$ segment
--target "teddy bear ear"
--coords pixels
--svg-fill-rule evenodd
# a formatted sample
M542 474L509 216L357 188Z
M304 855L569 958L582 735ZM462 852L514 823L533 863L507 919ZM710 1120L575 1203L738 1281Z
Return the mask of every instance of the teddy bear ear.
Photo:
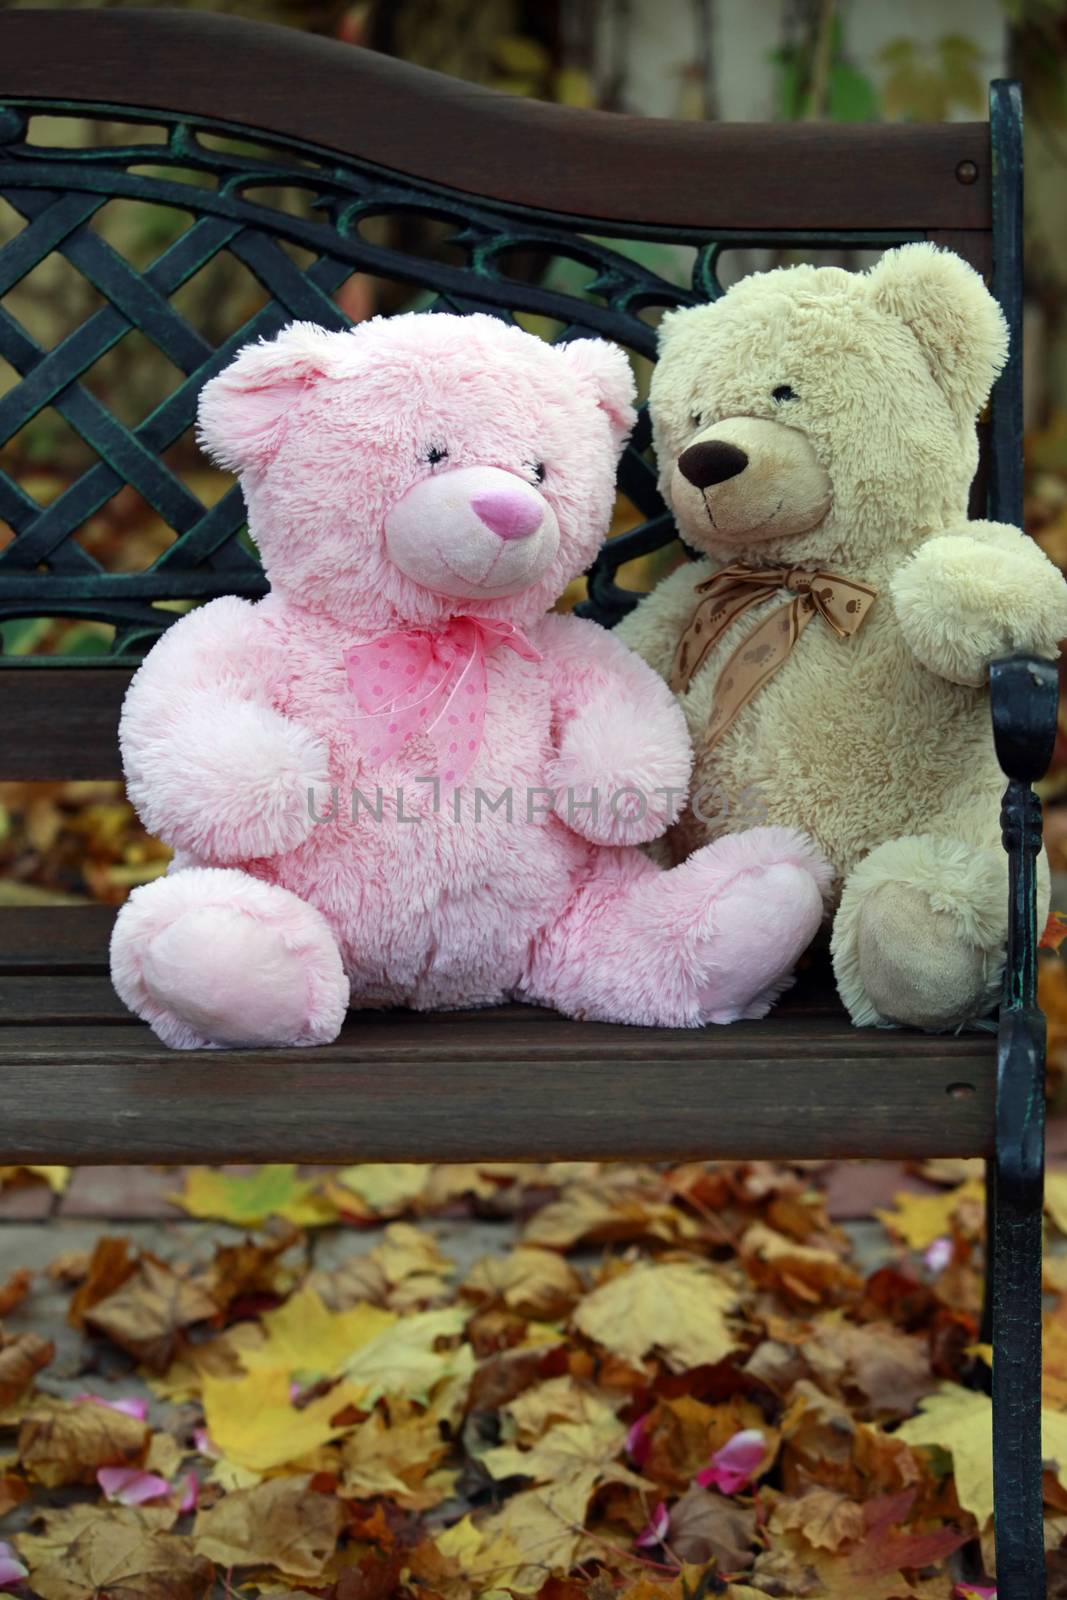
M957 255L925 241L889 250L867 275L871 295L877 307L903 321L917 338L937 383L961 421L971 421L987 398L995 378L1007 360L1010 339L1003 314L978 273Z
M620 347L602 339L590 338L573 340L557 347L573 373L583 384L593 390L598 404L607 414L616 444L620 449L636 422L634 403L636 392L635 381L628 357Z
M311 323L292 323L271 340L262 339L241 349L232 363L204 386L199 399L197 434L199 444L220 466L235 471L264 466L280 445L285 419L291 407L312 383L336 370L338 335Z

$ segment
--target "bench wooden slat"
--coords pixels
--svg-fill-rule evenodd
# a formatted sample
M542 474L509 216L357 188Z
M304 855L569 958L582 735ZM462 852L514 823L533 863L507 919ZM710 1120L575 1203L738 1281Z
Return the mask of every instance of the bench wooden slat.
M557 106L501 94L387 57L286 28L188 11L139 12L88 8L70 12L15 10L0 18L0 94L155 108L304 140L481 198L594 218L606 223L724 229L981 228L989 226L991 183L987 123L832 125L808 123L776 125L770 157L765 125L671 121ZM225 60L225 94L204 64ZM962 162L974 163L973 181L961 181L956 170ZM314 84L314 93L294 93L294 84Z
M569 1019L552 1010L519 1004L457 1012L352 1011L339 1044L321 1048L374 1059L402 1059L429 1052L445 1059L494 1057L504 1060L511 1045L530 1058L566 1055L569 1059L660 1056L665 1060L731 1060L775 1050L786 1056L829 1055L859 1063L925 1055L931 1047L931 1037L908 1030L856 1030L829 996L801 994L793 1008L784 1003L760 1023L739 1023L727 1029L651 1029ZM13 1025L136 1025L103 975L40 976L0 976L0 1041ZM991 1034L971 1032L937 1039L936 1047L945 1057L966 1063L992 1049ZM125 1053L145 1054L145 1042L133 1040ZM68 1036L67 1049L76 1047Z
M108 969L108 950L111 931L116 913L113 908L102 905L79 906L0 906L0 975L106 973Z
M0 663L0 747L4 780L18 781L96 780L121 778L122 770L118 744L118 724L123 699L134 669L119 665L68 666L58 658L46 663L12 662Z
M992 1041L979 1036L947 1040L875 1035L858 1055L844 1022L838 1032L750 1023L702 1033L621 1029L575 1023L533 1009L507 1008L499 1012L422 1017L400 1012L352 1017L337 1044L315 1051L169 1053L144 1027L119 1023L64 1027L10 1025L0 1029L0 1094L4 1108L4 1156L13 1162L460 1160L546 1158L704 1159L717 1157L856 1156L979 1155L992 1148L995 1063Z

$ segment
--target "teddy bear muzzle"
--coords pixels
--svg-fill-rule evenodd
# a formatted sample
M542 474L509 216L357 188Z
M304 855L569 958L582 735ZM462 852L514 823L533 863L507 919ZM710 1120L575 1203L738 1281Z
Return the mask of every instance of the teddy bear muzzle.
M770 419L743 417L729 418L703 430L677 457L670 478L670 499L687 541L698 547L741 546L810 533L826 516L832 501L832 483L805 432Z
M397 567L420 586L449 598L489 598L512 595L533 586L550 571L559 546L560 529L550 502L534 486L506 469L475 465L436 472L413 485L390 510L384 523L388 553Z

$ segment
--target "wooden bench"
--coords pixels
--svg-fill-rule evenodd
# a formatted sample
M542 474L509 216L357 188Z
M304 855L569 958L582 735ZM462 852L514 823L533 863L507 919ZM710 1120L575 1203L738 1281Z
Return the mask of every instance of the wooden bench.
M1017 86L993 84L990 122L927 126L759 126L652 121L522 102L324 40L215 15L98 11L14 11L0 17L0 191L26 224L0 251L0 294L55 252L94 285L102 305L49 351L0 306L0 352L20 378L0 399L0 442L50 405L91 448L96 462L48 505L0 474L0 514L16 534L0 552L0 620L49 615L112 623L115 645L106 660L10 659L0 662L0 777L25 780L119 776L116 718L136 660L174 615L162 603L264 593L236 488L208 508L160 458L192 422L198 390L243 342L298 317L344 327L334 294L356 270L421 289L440 307L540 315L569 333L599 333L652 357L655 333L641 311L717 295L719 257L729 248L873 249L921 237L952 247L989 276L1012 327L1013 356L991 402L976 509L1009 522L1021 519L1021 122ZM991 1175L987 1331L992 1340L1000 1600L1035 1600L1044 1594L1039 1417L1044 1024L1036 1007L1035 867L1041 815L1031 787L1051 758L1056 679L1049 665L1016 658L993 670L993 734L1008 783L1002 822L1011 864L1011 935L1000 1034L972 1029L951 1037L853 1029L817 969L768 1020L693 1033L578 1024L528 1007L459 1015L355 1014L335 1045L317 1051L169 1053L116 1002L107 980L108 909L9 909L0 914L0 1160L66 1162L655 1157L984 1156ZM620 486L645 521L606 546L591 574L587 612L610 626L633 602L616 578L623 563L670 541L642 422L620 468ZM178 368L179 385L137 426L123 424L82 381L90 366L136 328ZM106 573L74 535L126 483L176 531L176 542L145 571ZM263 288L266 301L216 348L173 309L170 296L221 251L237 257ZM138 270L92 228L102 206L139 199L189 216L190 227ZM54 125L43 143L29 120L37 113L146 125L125 144L74 145ZM668 280L614 240L688 247L695 258L689 288ZM540 270L549 258L580 266L595 292L589 298ZM455 227L449 253L425 248L426 219Z

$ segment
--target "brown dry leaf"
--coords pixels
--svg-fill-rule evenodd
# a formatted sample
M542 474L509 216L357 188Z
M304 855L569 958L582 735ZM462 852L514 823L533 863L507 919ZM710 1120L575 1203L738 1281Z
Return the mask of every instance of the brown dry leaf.
M345 1517L342 1503L331 1495L313 1492L309 1475L271 1479L253 1488L230 1492L215 1505L198 1513L192 1536L193 1546L201 1555L224 1566L272 1565L290 1576L319 1579L333 1555Z
M775 1508L771 1526L776 1530L797 1531L812 1548L836 1551L860 1538L865 1530L862 1506L848 1496L828 1488L813 1485L797 1498L783 1497Z
M649 1452L642 1468L646 1475L667 1486L681 1489L708 1464L712 1455L739 1432L755 1428L763 1433L768 1445L761 1471L765 1471L773 1459L777 1446L777 1432L767 1424L759 1407L739 1393L719 1404L709 1405L690 1395L660 1398L646 1422L645 1432Z
M87 1519L67 1546L40 1564L29 1563L35 1593L45 1600L152 1600L200 1600L211 1592L215 1571L210 1561L195 1553L189 1539L159 1531L123 1516L111 1508L94 1507L91 1520Z
M19 1462L30 1477L50 1488L60 1484L93 1483L98 1469L105 1466L142 1466L149 1446L150 1430L147 1424L123 1413L95 1404L77 1403L61 1405L39 1413L30 1412L21 1423L17 1446Z
M380 1267L369 1255L351 1256L337 1268L329 1271L317 1270L310 1274L304 1286L315 1294L331 1312L345 1311L364 1303L385 1309L390 1287Z
M36 1531L19 1533L16 1538L20 1554L28 1565L35 1567L61 1556L86 1528L101 1517L102 1509L98 1504L80 1502L62 1507L47 1507L37 1514L34 1524ZM141 1532L164 1532L170 1530L177 1518L177 1512L169 1505L131 1507L108 1506L103 1513L112 1524L129 1527Z
M861 1500L873 1493L891 1493L915 1486L921 1478L921 1466L913 1450L898 1433L889 1434L873 1424L858 1423L847 1406L824 1394L804 1378L797 1383L780 1423L782 1440L782 1484L787 1493L800 1493L813 1483L829 1487Z
M472 1558L461 1563L465 1575L479 1581L478 1595L498 1588L521 1595L535 1594L551 1571L566 1572L583 1558L602 1558L604 1548L587 1537L583 1523L597 1479L596 1470L590 1469L563 1482L522 1492L509 1498L501 1510L480 1528L481 1541Z
M85 1315L90 1309L116 1292L134 1273L136 1265L130 1255L128 1238L103 1237L98 1242L89 1260L84 1280L72 1300L68 1312L68 1323L79 1330L83 1327Z
M784 1600L862 1600L917 1600L917 1592L900 1571L874 1575L856 1572L851 1559L856 1549L837 1555L811 1549L798 1533L782 1533L769 1548L758 1556L752 1575L758 1586L756 1595Z
M582 1280L565 1259L554 1251L521 1245L506 1256L484 1256L474 1263L461 1286L464 1294L476 1301L497 1300L520 1315L538 1320L554 1320L566 1316L582 1293Z
M669 1542L671 1551L683 1561L703 1566L714 1561L720 1573L736 1573L751 1566L754 1558L753 1549L756 1533L756 1514L754 1509L741 1507L725 1496L693 1484L671 1509L669 1520Z
M628 1481L639 1487L643 1481L627 1471L619 1461L627 1431L625 1425L617 1420L609 1408L605 1407L593 1421L559 1423L550 1428L530 1448L525 1450L513 1445L503 1445L488 1449L482 1458L483 1465L497 1480L521 1475L537 1482L561 1484L593 1474L596 1481L609 1477L614 1481Z
M873 1323L859 1325L839 1319L825 1319L805 1332L802 1347L803 1356L820 1386L855 1403L858 1398L867 1403L857 1408L861 1414L898 1418L912 1415L920 1399L938 1387L931 1369L926 1342L906 1334L889 1324Z
M180 1402L200 1397L206 1378L239 1378L245 1371L242 1358L246 1352L259 1350L265 1340L261 1323L248 1321L237 1323L224 1332L195 1344L183 1344L176 1358L162 1375L145 1374L148 1385L161 1400Z
M739 1243L738 1252L754 1283L775 1289L791 1300L810 1306L851 1299L862 1290L862 1279L834 1251L800 1244L758 1221L748 1228Z
M15 1507L23 1502L27 1497L30 1491L29 1486L24 1479L14 1473L7 1472L0 1475L0 1520L4 1517Z
M32 1332L9 1336L0 1329L0 1408L8 1408L24 1393L35 1376L54 1358L55 1344Z
M737 1306L737 1292L721 1274L698 1262L672 1262L663 1264L641 1263L598 1287L578 1304L573 1317L574 1325L589 1338L628 1361L637 1362L652 1352L661 1352L673 1371L719 1362L738 1346L739 1339L726 1318Z
M946 1157L944 1158L927 1158L918 1166L918 1173L926 1181L952 1188L957 1188L971 1180L984 1181L984 1160L979 1157Z
M528 1444L540 1439L549 1427L562 1422L598 1424L613 1418L620 1402L619 1396L612 1399L567 1375L562 1375L533 1385L500 1407L503 1414L512 1420L517 1442Z
M453 1263L444 1255L433 1235L405 1222L393 1222L386 1227L382 1239L369 1253L380 1267L387 1283L393 1287L413 1276L428 1276L444 1279L454 1272Z
M596 1182L571 1185L556 1199L535 1213L524 1229L524 1244L565 1250L581 1243L602 1243L652 1239L677 1244L700 1236L700 1225L666 1199L666 1186L647 1172L622 1169L603 1174Z
M355 1496L389 1495L407 1509L426 1509L445 1498L448 1486L444 1482L428 1492L425 1488L426 1480L449 1454L449 1444L442 1432L439 1416L414 1413L397 1422L387 1422L380 1412L374 1411L344 1442L342 1449L344 1491Z
M4 1284L0 1285L0 1317L5 1316L23 1301L29 1293L32 1281L32 1274L27 1268L20 1268L12 1272Z
M293 1287L294 1272L282 1264L279 1257L305 1237L300 1229L284 1221L274 1234L258 1240L247 1237L236 1245L221 1245L216 1248L214 1259L205 1277L204 1286L220 1308L225 1309L237 1300L260 1295L283 1296Z
M215 1317L218 1310L215 1300L203 1285L180 1276L164 1263L145 1253L118 1290L93 1305L83 1316L86 1325L103 1334L141 1361L150 1371L160 1374L165 1372L177 1352L181 1335L186 1328Z
M64 1251L54 1257L45 1270L45 1274L51 1281L70 1286L76 1286L84 1282L89 1273L92 1256L89 1251Z

